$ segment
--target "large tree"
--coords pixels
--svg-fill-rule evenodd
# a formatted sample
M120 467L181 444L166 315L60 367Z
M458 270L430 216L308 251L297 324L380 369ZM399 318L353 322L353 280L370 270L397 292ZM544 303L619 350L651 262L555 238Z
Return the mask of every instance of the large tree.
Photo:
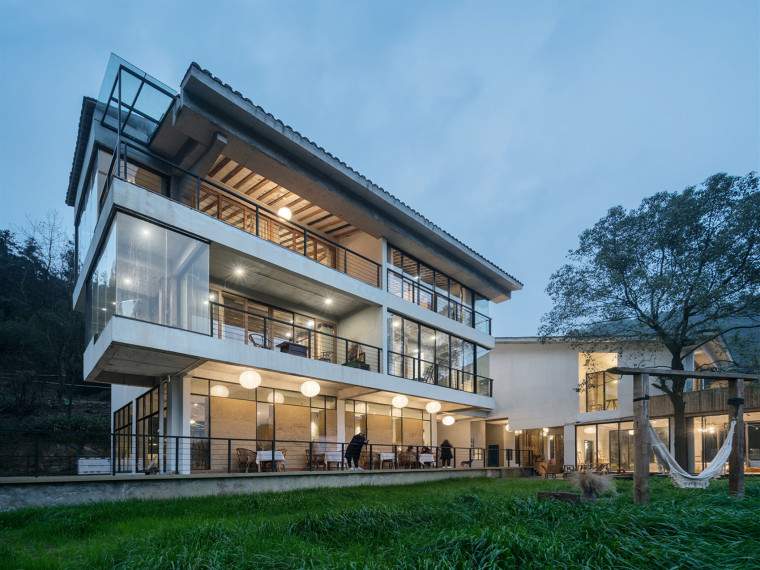
M554 303L552 310L543 317L540 334L592 342L612 335L656 341L670 351L672 369L683 370L685 358L698 347L712 340L744 329L760 328L760 195L757 176L754 172L742 177L715 174L698 186L688 187L681 192L661 192L644 200L638 208L627 211L619 206L613 208L591 228L581 233L579 247L569 253L569 262L552 275L547 290ZM687 463L687 437L684 398L685 379L659 379L655 385L668 395L673 404L676 460L685 468Z

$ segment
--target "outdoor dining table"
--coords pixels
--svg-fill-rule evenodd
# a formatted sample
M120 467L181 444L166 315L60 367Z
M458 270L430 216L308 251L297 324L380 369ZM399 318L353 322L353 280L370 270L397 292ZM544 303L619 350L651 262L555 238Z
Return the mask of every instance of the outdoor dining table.
M385 453L386 452L379 454L381 455L380 460L381 458L380 464L381 470L384 463L384 462L389 461L395 466L396 457L395 453L391 452Z
M435 459L434 454L430 453L424 453L419 455L419 463L424 467L427 463L430 467L434 466Z
M272 451L258 451L256 457L256 462L258 467L258 471L261 471L261 462L268 462L272 461ZM274 451L274 462L282 462L284 465L285 457L281 451Z
M325 457L326 469L330 470L329 469L330 463L336 463L338 468L343 462L343 456L342 452L338 451L325 451Z

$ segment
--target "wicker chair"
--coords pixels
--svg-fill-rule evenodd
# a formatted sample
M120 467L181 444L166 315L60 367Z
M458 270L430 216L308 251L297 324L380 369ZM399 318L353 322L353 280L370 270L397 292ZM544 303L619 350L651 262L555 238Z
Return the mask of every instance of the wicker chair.
M255 464L256 460L256 452L246 448L237 448L236 450L238 455L239 465L239 471L242 472L248 473L251 466Z

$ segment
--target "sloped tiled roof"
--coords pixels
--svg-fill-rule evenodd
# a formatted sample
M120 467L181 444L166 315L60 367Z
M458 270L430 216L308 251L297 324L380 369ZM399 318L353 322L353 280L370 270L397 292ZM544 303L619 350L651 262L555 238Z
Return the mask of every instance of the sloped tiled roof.
M296 137L316 151L323 154L330 160L338 164L354 175L369 188L383 194L388 201L395 202L396 207L407 210L418 218L431 229L443 234L466 249L469 253L495 268L506 275L520 286L524 284L500 267L480 254L445 230L440 227L408 205L375 183L317 144L277 118L218 78L195 62L190 67L195 68L233 94L247 102L272 119L285 133Z
M75 206L77 184L80 177L86 151L93 116L97 101L90 97L85 96L83 99L73 160L65 202L69 206Z

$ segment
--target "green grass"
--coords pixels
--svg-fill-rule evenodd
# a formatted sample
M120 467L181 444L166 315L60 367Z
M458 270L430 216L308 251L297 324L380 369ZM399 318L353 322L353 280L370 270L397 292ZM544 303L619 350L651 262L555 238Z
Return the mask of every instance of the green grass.
M363 487L159 501L134 501L22 510L0 514L0 568L289 568L308 567L437 568L723 568L760 568L760 481L748 481L744 500L729 498L725 481L713 481L708 490L679 490L665 479L652 479L652 502L647 508L633 504L631 481L619 481L617 495L591 504L571 505L554 501L536 502L536 491L570 487L566 482L535 480L461 479L396 487Z

